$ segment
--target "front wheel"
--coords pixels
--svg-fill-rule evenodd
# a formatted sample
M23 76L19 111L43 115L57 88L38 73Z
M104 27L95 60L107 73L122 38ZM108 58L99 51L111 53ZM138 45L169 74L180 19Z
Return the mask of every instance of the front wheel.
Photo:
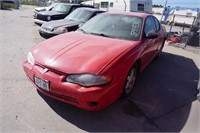
M126 81L123 92L122 93L122 97L126 97L130 95L134 87L135 83L138 73L138 65L136 64L135 63L131 69L130 69L128 74L126 78Z

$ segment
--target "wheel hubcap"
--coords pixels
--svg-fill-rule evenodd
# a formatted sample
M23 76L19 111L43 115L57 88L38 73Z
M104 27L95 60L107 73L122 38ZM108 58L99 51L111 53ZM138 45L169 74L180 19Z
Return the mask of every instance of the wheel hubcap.
M127 77L127 80L125 88L125 92L126 94L130 93L135 83L136 77L136 70L134 69L132 69Z
M188 38L189 37L182 37L181 39L181 43L186 43Z

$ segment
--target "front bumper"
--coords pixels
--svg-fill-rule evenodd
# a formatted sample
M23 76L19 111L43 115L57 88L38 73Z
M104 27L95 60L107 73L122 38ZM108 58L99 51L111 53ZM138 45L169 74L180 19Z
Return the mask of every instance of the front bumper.
M50 70L44 73L44 69L46 69L41 66L37 65L31 66L26 60L23 65L24 70L27 75L29 79L36 87L40 92L50 97L58 100L75 106L86 110L90 110L92 111L101 109L112 103L120 97L121 92L113 94L113 90L120 86L118 85L120 84L110 84L105 86L97 87L93 87L85 88L87 87L82 87L78 85L66 82L65 83L66 75L59 72L53 71L55 70ZM44 90L36 85L34 80L34 76L37 76L41 78L50 82L50 90L48 91Z
M40 35L45 38L49 38L57 35L59 34L56 34L50 31L48 31L40 27L39 32Z
M34 19L34 23L41 25L45 22L48 22L46 21L41 20L37 19Z

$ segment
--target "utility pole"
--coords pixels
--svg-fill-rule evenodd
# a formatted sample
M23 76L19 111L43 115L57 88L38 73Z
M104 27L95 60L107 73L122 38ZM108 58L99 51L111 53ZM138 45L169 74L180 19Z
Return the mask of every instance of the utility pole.
M162 22L163 17L165 10L165 9L167 5L168 0L166 0L164 7L164 10L163 10L160 22Z
M95 8L95 0L93 0L93 5Z
M123 0L125 5L125 7L124 11L126 11L127 5L125 0Z

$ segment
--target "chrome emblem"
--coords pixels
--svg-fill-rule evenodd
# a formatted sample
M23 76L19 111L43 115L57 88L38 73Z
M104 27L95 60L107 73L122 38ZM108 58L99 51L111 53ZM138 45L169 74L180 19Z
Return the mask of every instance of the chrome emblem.
M43 71L43 75L44 74L49 71L46 67Z

